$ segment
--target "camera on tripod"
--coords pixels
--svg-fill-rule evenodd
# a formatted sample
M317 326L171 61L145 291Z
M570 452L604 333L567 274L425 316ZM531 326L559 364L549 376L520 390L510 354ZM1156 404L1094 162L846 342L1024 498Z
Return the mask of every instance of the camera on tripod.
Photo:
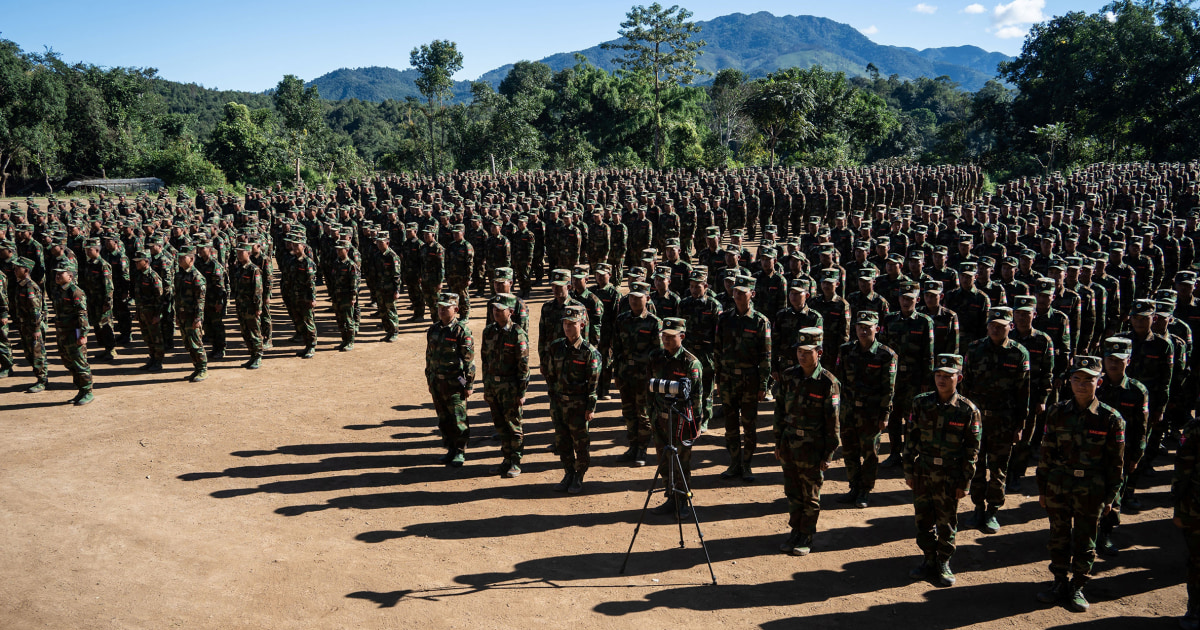
M689 398L691 384L689 380L681 380L649 379L649 391L652 393L663 395L676 400L685 400Z

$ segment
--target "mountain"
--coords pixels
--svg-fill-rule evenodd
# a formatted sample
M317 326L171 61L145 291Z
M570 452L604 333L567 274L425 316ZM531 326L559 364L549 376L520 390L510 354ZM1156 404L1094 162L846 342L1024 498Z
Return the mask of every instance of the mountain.
M755 78L780 68L818 64L829 70L846 72L850 76L866 75L868 64L873 64L883 76L898 75L902 80L947 75L965 90L974 91L996 76L997 64L1012 58L973 46L918 49L877 44L851 26L825 18L810 16L775 16L765 11L748 15L737 13L700 22L700 37L707 42L697 64L712 73L728 67L739 69ZM374 101L420 95L413 83L416 71L374 67L337 70L314 80L322 96L329 99L354 98ZM580 51L555 54L539 60L557 71L574 66L577 54L583 55L593 65L611 71L617 67L611 61L617 51L605 51L598 45ZM513 66L508 64L483 74L479 79L497 86ZM455 82L455 101L470 99L469 82Z

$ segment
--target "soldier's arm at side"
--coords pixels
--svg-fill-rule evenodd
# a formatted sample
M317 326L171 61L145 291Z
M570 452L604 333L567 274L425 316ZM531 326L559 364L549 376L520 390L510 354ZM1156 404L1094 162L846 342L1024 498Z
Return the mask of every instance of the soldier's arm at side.
M834 379L824 404L825 428L825 448L822 454L821 470L827 470L832 460L833 455L840 443L838 425L840 408L840 384Z
M982 423L981 414L978 408L972 406L963 440L963 475L956 490L956 496L960 499L965 496L976 470L982 438Z
M1121 488L1121 484L1124 477L1123 455L1125 448L1125 423L1119 414L1114 411L1112 421L1106 438L1105 449L1105 490L1103 503L1107 512L1115 501L1117 493Z

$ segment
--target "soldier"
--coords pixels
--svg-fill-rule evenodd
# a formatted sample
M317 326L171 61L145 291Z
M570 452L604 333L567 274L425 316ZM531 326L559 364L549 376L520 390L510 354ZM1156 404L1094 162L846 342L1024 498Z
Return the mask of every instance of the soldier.
M970 262L961 263L958 277L959 287L945 296L946 307L956 313L959 326L959 348L968 348L970 343L986 336L986 319L992 305L987 294L976 288L975 281L978 263Z
M820 270L819 274L820 292L809 301L809 306L821 314L823 322L824 340L825 345L821 358L823 367L830 369L835 365L840 347L849 340L851 309L844 299L837 294L841 275L837 268Z
M1006 493L1017 494L1020 490L1020 483L1026 472L1033 454L1039 450L1042 436L1042 420L1051 395L1054 377L1053 364L1055 350L1053 340L1044 332L1033 327L1034 314L1036 310L1036 298L1028 295L1014 296L1014 324L1013 339L1025 348L1030 358L1030 401L1029 412L1024 421L1020 440L1014 447L1006 482Z
M904 474L906 484L912 489L917 529L917 544L925 556L922 563L908 574L914 579L926 579L932 576L936 585L944 587L952 586L956 580L948 564L954 552L958 520L958 504L965 497L974 474L979 453L982 430L981 414L977 407L966 398L957 393L957 386L962 380L963 357L957 355L943 354L937 356L934 377L936 391L919 394L913 402L914 416L906 428L908 446L904 454Z
M207 354L202 339L203 316L206 298L206 284L204 276L194 265L195 249L189 245L184 245L178 250L179 269L174 278L175 282L174 296L176 317L182 341L192 360L194 370L186 379L192 382L201 382L207 378Z
M45 296L40 286L32 277L33 270L37 268L38 263L24 256L18 256L14 262L14 279L12 307L25 357L32 367L36 379L35 384L26 389L26 393L37 393L45 390L48 379L48 373L45 352L46 319L47 315Z
M662 347L661 335L663 321L646 309L647 289L645 283L635 282L629 296L630 310L619 315L615 324L612 348L615 380L620 393L622 414L625 422L628 450L617 457L617 461L630 461L635 466L645 466L648 447L653 434L649 416L649 406L648 373L651 354Z
M9 326L11 319L10 308L10 295L14 292L10 291L10 282L7 269L2 268L15 263L10 259L0 261L0 378L6 378L10 376L14 365L14 361L9 334ZM0 241L0 248L12 250L13 248Z
M1065 599L1067 608L1074 612L1085 612L1089 606L1083 592L1095 558L1096 541L1100 518L1111 510L1122 481L1124 440L1124 422L1114 409L1098 400L1096 395L1101 365L1099 357L1077 356L1068 372L1073 397L1048 409L1040 461L1037 470L1040 505L1046 509L1049 518L1050 538L1048 546L1051 560L1049 568L1055 579L1050 588L1037 594L1038 601L1051 604ZM1068 582L1069 572L1074 577Z
M151 267L161 280L163 285L163 300L161 313L159 318L164 350L174 350L175 318L175 304L174 295L176 262L164 249L164 243L160 236L149 241L149 251L151 255Z
M274 282L273 275L275 263L265 250L265 246L262 241L256 240L251 242L253 249L250 258L250 262L259 268L262 278L263 290L261 315L259 321L259 327L262 337L264 350L273 348L271 339L273 324L270 308Z
M529 346L527 332L513 321L512 317L517 305L517 297L509 293L500 293L491 303L492 318L482 335L481 360L484 384L484 398L490 409L493 422L501 437L502 463L489 471L504 478L515 478L521 474L520 466L523 449L522 410L530 376L529 363Z
M444 264L445 250L436 238L437 230L433 227L426 227L422 232L424 243L420 250L420 288L426 306L431 314L437 311L437 303L443 287L443 281L445 277L445 268Z
M611 266L607 263L597 263L594 273L595 283L590 292L595 295L602 305L602 314L599 326L600 331L598 348L602 359L602 370L598 386L598 392L599 400L611 400L609 390L612 377L612 361L611 350L617 315L617 307L621 297L619 289L610 282L611 272Z
M1173 524L1181 530L1187 550L1187 607L1185 616L1180 620L1180 627L1189 630L1197 630L1200 626L1200 468L1197 463L1200 452L1200 419L1192 419L1184 427L1176 457L1172 488L1173 506Z
M963 390L965 395L980 407L983 421L983 434L979 464L971 485L971 498L976 507L972 526L985 533L996 533L1000 528L995 514L1005 501L1005 477L1014 443L1020 441L1024 421L1029 412L1030 365L1028 352L1008 335L1012 327L1012 308L996 307L989 311L986 337L974 341L968 347L965 363Z
M570 271L559 269L551 270L551 281L552 299L544 303L541 308L539 323L539 362L540 368L544 372L549 356L548 352L551 343L562 336L563 332L562 318L567 307L573 305L583 305L570 297L568 279L570 275Z
M700 427L702 432L708 430L708 425L713 416L713 387L715 376L714 354L718 322L723 310L721 304L709 294L707 269L699 267L692 271L689 281L689 295L680 303L680 315L685 320L687 333L683 338L683 345L700 363L702 372L701 385L702 394L701 405L694 410L700 417Z
M453 240L445 249L445 280L448 291L459 296L458 300L460 317L464 322L469 321L470 307L469 289L474 262L475 253L473 247L464 237L464 226L460 224L454 224L451 229Z
M458 295L454 293L443 293L436 303L438 319L426 332L427 345L425 374L438 419L438 427L446 453L439 458L438 463L453 467L461 467L465 461L465 451L470 435L466 406L466 402L473 392L475 375L473 338L470 329L458 316L457 307Z
M129 262L126 252L120 245L119 239L115 234L108 233L103 237L101 255L110 266L114 286L113 307L117 337L116 344L128 344L132 328L132 313L130 309L130 296L131 288L130 281L131 271Z
M785 553L802 556L810 552L820 512L820 495L823 477L838 446L838 422L840 402L840 384L833 374L821 367L820 356L823 351L822 330L817 328L806 328L798 331L796 344L797 364L784 372L779 385L780 395L775 406L774 417L775 456L781 462L784 475L784 490L789 506L791 532L780 548Z
M329 271L331 300L342 342L338 347L339 352L353 351L359 324L356 317L360 275L359 265L348 255L352 243L347 240L339 240L335 246L336 258ZM459 293L460 297L466 292L465 284Z
M1123 452L1123 485L1137 467L1146 449L1149 406L1149 394L1144 385L1126 374L1132 352L1132 341L1126 338L1115 337L1104 340L1102 344L1104 370L1096 394L1100 401L1116 410L1124 421L1125 431L1125 444ZM1118 550L1111 540L1111 531L1120 524L1121 489L1118 489L1112 510L1101 518L1097 543L1098 551L1112 557L1118 554Z
M759 263L761 267L754 275L755 283L754 309L772 319L787 303L787 280L776 271L776 252L772 249L767 249L761 252Z
M248 369L260 369L263 352L263 343L260 326L261 311L264 307L264 291L261 270L250 260L254 249L249 243L236 247L236 262L230 275L230 285L240 329L251 358L241 366Z
M1149 394L1148 436L1153 435L1162 420L1169 397L1174 365L1174 352L1172 342L1167 338L1151 330L1151 322L1156 310L1154 302L1149 300L1135 300L1129 318L1130 331L1116 336L1133 340L1128 374L1146 387ZM1121 507L1127 513L1136 513L1142 504L1134 495L1139 478L1148 468L1145 461L1152 454L1147 450L1140 465L1129 477L1124 486Z
M417 223L409 223L406 227L406 238L401 248L401 265L404 282L413 313L409 321L423 321L425 316L425 303L423 295L422 280L422 257L424 245L417 235Z
M757 421L758 403L765 399L771 364L771 327L768 318L753 308L753 278L739 277L733 289L733 308L722 312L717 325L714 361L725 422L725 443L730 456L730 466L721 475L722 480L740 477L747 482L755 481L751 460L757 446Z
M943 286L941 282L936 280L929 280L924 283L923 290L923 299L924 303L918 310L932 319L934 323L934 354L955 354L959 352L960 335L959 320L956 312L947 308L942 304Z
M297 336L306 346L296 354L303 359L309 359L314 356L317 343L317 332L313 310L316 304L315 276L316 272L316 265L307 252L306 246L300 238L292 238L286 242L291 243L293 259L290 272L293 278L288 289L292 306Z
M196 253L195 266L204 276L206 289L205 306L203 313L203 330L211 339L213 348L212 359L223 360L227 344L224 320L229 294L229 279L225 266L213 257L213 244L207 241L199 244Z
M115 334L113 324L114 286L111 265L100 254L101 242L97 239L86 239L84 246L85 257L80 266L79 286L84 290L89 308L88 320L95 325L96 341L105 351L95 359L99 362L109 362L115 359Z
M142 370L157 371L163 369L162 362L165 353L160 320L162 316L162 297L165 289L161 279L151 266L151 256L148 251L138 250L134 255L134 272L131 280L132 294L137 310L140 331L148 350L149 355L147 363L138 368Z
M499 294L511 294L513 287L513 272L511 268L500 267L493 270L492 286L494 293L493 297L489 300L489 306L493 303ZM529 310L527 305L519 296L512 315L513 322L529 334Z
M397 253L390 248L390 237L387 232L380 232L375 238L375 245L378 252L376 264L377 272L377 294L378 304L381 314L381 323L385 333L384 342L393 343L399 338L399 320L396 304L401 284L401 260Z
M842 386L843 400L840 436L850 490L846 495L838 500L842 503L853 503L860 509L868 506L870 492L874 489L878 466L878 451L880 436L888 421L895 391L898 358L894 351L877 341L876 336L879 329L879 314L874 311L860 311L855 321L856 339L841 346L834 375Z
M527 227L527 217L523 214L518 214L515 218L516 228L510 239L511 246L512 268L521 290L520 299L528 299L531 288L531 272L532 260L536 244L536 238L533 232Z
M87 338L89 331L89 325L86 295L73 281L74 270L68 267L60 266L53 269L58 290L54 292L54 305L56 336L59 353L67 370L72 374L74 384L79 390L72 402L78 406L86 405L93 400L92 389L92 376L87 356Z
M885 467L893 467L902 463L904 428L913 410L914 397L928 389L934 362L934 322L926 315L916 312L916 304L920 291L918 284L910 281L901 285L899 297L900 310L888 314L883 318L880 333L881 341L898 355L898 364L894 402L888 423L890 450L889 457L881 464Z
M563 335L552 342L541 365L549 390L551 416L555 430L556 449L565 472L563 479L553 487L555 491L577 494L583 491L583 480L590 463L588 425L593 418L596 402L596 387L601 369L599 352L583 336L587 318L586 311L582 305L576 303L564 307L561 322Z
M584 305L588 313L589 321L587 332L589 343L599 347L601 330L605 313L605 306L600 298L589 290L586 283L589 274L579 266L571 275L571 297L575 300Z
M699 417L703 399L703 389L701 379L701 365L698 359L682 346L687 334L686 320L679 318L665 318L661 333L661 348L654 350L649 364L649 378L670 381L689 381L689 396L687 400L672 400L660 393L650 393L649 406L653 422L658 473L666 482L671 461L665 447L669 444L677 448L683 475L683 479L677 479L675 487L667 489L667 500L652 511L659 514L676 513L680 519L690 516L690 501L687 494L691 471L690 464L693 440L699 435ZM672 403L678 413L672 418Z

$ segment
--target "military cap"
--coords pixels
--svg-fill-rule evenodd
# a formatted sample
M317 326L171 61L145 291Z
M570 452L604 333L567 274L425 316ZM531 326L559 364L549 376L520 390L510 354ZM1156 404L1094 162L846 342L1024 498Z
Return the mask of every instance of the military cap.
M1012 256L1004 257L999 263L1003 266L1007 266L1015 268L1019 266L1019 262L1017 258Z
M772 247L768 247L761 250L759 254L760 258L769 258L773 259L777 258L778 252Z
M1102 346L1102 352L1104 357L1115 357L1121 359L1129 359L1132 353L1132 339L1121 337L1109 337L1104 340Z
M1153 300L1140 299L1135 301L1131 309L1130 316L1150 316L1154 314L1156 310L1156 306Z
M588 272L584 269L576 269L572 271L571 276L572 279L582 279L586 280L589 276Z
M755 286L754 278L745 276L739 275L735 281L733 289L737 291L749 292L754 290Z
M1174 282L1180 284L1196 284L1197 275L1196 272L1184 270L1176 273Z
M707 283L708 279L708 271L703 268L697 268L692 270L689 276L689 282L696 282Z
M1032 312L1036 310L1036 297L1029 295L1019 295L1014 297L1014 311L1025 311Z
M611 274L611 265L607 263L597 263L594 270L594 274Z
M665 246L669 248L680 248L680 243L678 238L670 238L666 239Z
M1033 250L1025 249L1019 253L1019 258L1027 259L1032 260L1036 258L1036 254Z
M924 282L923 289L925 293L939 294L943 294L943 282L936 280L928 280Z
M899 295L916 298L919 297L921 289L919 285L915 282L908 282L900 284Z
M821 348L823 341L823 332L822 328L814 327L801 328L797 333L797 337L793 348L800 349L817 349Z
M375 241L390 241L390 234L385 231L381 231L374 236Z
M1160 289L1155 291L1154 298L1157 301L1168 301L1172 303L1176 303L1178 299L1178 293L1172 289Z
M802 277L792 279L789 283L789 291L806 292L811 292L811 282L808 278Z
M14 266L24 268L28 270L32 270L36 267L36 263L32 259L25 257L18 257L13 260Z
M1071 365L1068 371L1068 375L1078 372L1082 372L1091 376L1099 376L1102 371L1101 358L1093 356L1080 355L1074 357Z
M963 368L963 356L955 354L938 354L935 360L935 372L944 372L952 374L960 374Z
M731 244L726 246L725 253L730 255L741 256L741 248L736 245Z
M1172 316L1175 309L1175 302L1168 300L1155 300L1155 315Z
M740 228L738 228L731 231L731 235L737 237L743 237L744 235L744 230Z
M564 310L563 321L582 322L587 322L587 314L586 309L581 305L573 304L568 306Z
M920 250L915 250L910 252L906 257L898 253L889 254L885 261L890 262L900 265L904 263L906 259L923 261L923 254L920 253Z
M84 245L85 248L97 248L97 249L101 247L100 238L89 238L85 240Z
M996 265L996 260L989 256L985 256L980 258L978 264L985 267L989 268L994 268Z
M437 304L438 307L454 307L458 306L459 295L452 293L445 292L439 294Z
M960 238L959 243L973 243L973 235L969 234L963 234Z
M1006 323L1011 323L1013 320L1013 312L1011 308L1002 306L994 307L989 310L988 319L989 323L993 321L1002 321Z
M1067 271L1067 264L1061 259L1056 259L1052 260L1048 266L1048 269L1056 269L1062 271Z
M451 232L461 232L466 230L464 224L459 223L451 225Z
M867 241L863 241L859 240L854 243L854 249L856 250L869 251L871 245Z
M1037 283L1036 292L1042 294L1053 294L1055 291L1057 286L1055 280L1050 278L1043 278L1037 278Z
M188 244L184 244L179 248L177 256L194 255L195 253L195 249L192 245Z
M494 280L512 280L514 276L513 269L509 267L498 267L494 269Z
M819 280L821 282L840 282L840 270L834 268L820 269Z
M946 255L948 252L948 247L939 245L934 247L934 253L939 254Z
M705 231L705 236L708 238L719 238L720 234L719 227L717 226L708 226Z
M351 245L351 241L347 240L338 240L335 245L335 249L350 249Z
M240 251L253 252L253 244L249 243L242 243L244 244L237 245L234 249L234 251Z
M430 225L431 226L425 226L421 231L422 234L436 234L438 229L434 226Z
M686 320L681 318L664 318L662 321L662 333L667 334L675 334L686 333Z
M629 294L631 296L637 295L641 297L647 297L649 292L650 286L646 282L640 281L631 282Z
M419 229L419 225L415 222L410 222L404 225L407 231L415 231Z
M819 249L819 254L824 255L828 255L832 256L837 252L836 247L832 244L823 244Z
M969 274L973 275L977 274L978 266L975 262L966 261L959 264L959 273L964 274Z
M557 284L561 283L565 284L569 282L572 273L571 270L563 269L555 269L551 271L550 276L551 284Z
M879 324L879 314L874 311L863 310L858 313L855 322L856 325L870 325L874 326Z
M872 281L876 279L877 273L876 267L871 266L860 269L858 275L858 279L863 280L868 280Z
M75 273L75 269L67 262L63 262L56 266L52 271L54 274L66 272Z
M645 268L638 266L634 266L627 271L625 275L626 278L645 278L646 274Z
M500 293L493 298L492 307L512 310L516 308L517 302L517 298L514 294L508 293Z

